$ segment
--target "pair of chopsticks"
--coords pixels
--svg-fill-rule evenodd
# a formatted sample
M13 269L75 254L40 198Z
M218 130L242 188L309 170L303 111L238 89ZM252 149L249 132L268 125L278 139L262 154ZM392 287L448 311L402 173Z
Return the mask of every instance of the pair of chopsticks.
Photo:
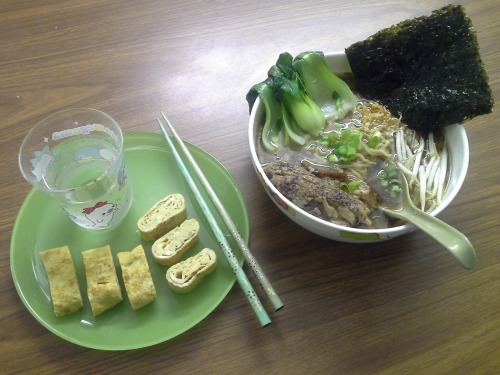
M216 237L219 244L236 277L237 281L244 292L262 326L269 325L271 321L251 283L234 254L215 218L209 209L206 203L168 134L161 120L157 118L158 123L180 169L184 177L210 225L213 232ZM161 112L162 116L176 141L194 170L217 210L243 254L245 259L248 263L273 306L276 311L284 305L268 280L257 261L241 236L234 223L215 193L200 168L164 113L165 112Z

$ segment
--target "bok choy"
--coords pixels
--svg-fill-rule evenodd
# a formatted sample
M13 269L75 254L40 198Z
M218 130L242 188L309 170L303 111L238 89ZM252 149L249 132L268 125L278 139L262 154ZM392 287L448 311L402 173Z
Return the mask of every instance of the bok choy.
M293 62L293 67L300 75L308 96L321 108L327 120L338 120L343 118L354 108L357 103L357 98L346 83L332 72L327 66L322 52L305 52L298 55Z
M253 86L251 91L247 95L247 100L253 104L257 97L260 97L265 111L265 120L262 132L262 141L264 148L268 151L272 151L276 150L278 143L278 138L283 125L283 117L281 104L274 96L269 86L264 81Z
M247 94L246 99L251 110L258 96L265 109L265 118L262 133L262 143L265 149L270 152L275 151L280 144L293 144L304 146L311 138L317 138L324 128L327 120L341 119L356 106L356 98L347 84L333 74L325 63L323 54L319 52L306 52L298 55L295 59L287 52L280 54L276 64L269 69L267 79L253 86Z
M306 94L304 86L300 77L293 68L292 57L289 53L284 53L279 56L276 65L271 68L267 75L271 78L268 83L274 95L284 106L288 111L300 129L313 136L318 136L325 125L325 117L321 110L313 100Z

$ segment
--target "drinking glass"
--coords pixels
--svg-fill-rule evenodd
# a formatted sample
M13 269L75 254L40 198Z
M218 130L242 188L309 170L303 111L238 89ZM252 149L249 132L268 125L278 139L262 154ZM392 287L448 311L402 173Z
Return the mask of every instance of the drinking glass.
M118 123L110 116L98 110L85 108L75 108L57 112L39 122L26 136L21 145L19 155L19 164L21 172L25 179L37 189L46 193L56 200L72 221L81 227L98 230L112 227L117 224L125 217L131 206L133 198L132 188L127 178L124 160L123 135Z

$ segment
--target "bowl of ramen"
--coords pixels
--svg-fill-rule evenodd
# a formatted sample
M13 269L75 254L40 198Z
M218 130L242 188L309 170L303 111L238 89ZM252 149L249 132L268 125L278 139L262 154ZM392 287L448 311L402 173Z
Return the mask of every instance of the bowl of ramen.
M423 134L417 133L402 122L400 117L394 117L383 105L357 95L348 60L344 53L324 53L324 62L333 73L351 87L356 99L354 107L342 118L328 119L320 132L287 132L296 125L284 117L281 126L270 124L274 129L269 128L266 118L268 104L264 103L261 96L256 97L250 113L248 136L252 162L258 177L270 198L283 213L300 226L318 235L343 242L362 243L387 240L416 230L415 226L387 216L382 212L383 207L398 205L402 175L408 180L412 200L417 207L435 216L444 210L458 194L466 176L469 160L469 148L466 132L462 124L446 126L442 130Z

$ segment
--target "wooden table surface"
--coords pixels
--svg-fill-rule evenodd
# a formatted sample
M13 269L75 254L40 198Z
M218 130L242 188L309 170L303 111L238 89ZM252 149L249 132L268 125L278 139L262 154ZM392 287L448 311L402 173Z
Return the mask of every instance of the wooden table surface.
M306 50L337 51L401 20L428 14L450 1L301 0L293 1L211 1L39 0L0 0L0 120L2 173L0 179L0 373L73 374L121 373L146 374L498 374L500 370L500 267L499 249L500 172L498 150L498 110L466 124L470 145L470 163L467 178L458 196L440 217L467 235L477 250L478 264L472 272L462 269L437 243L418 231L393 241L362 245L334 242L309 233L285 217L270 201L256 176L251 163L247 138L248 110L245 95L253 84L261 81L281 51L296 54ZM17 151L29 128L51 112L70 107L95 107L117 119L125 132L140 131L159 133L154 119L165 110L183 138L213 155L229 170L241 190L249 212L250 246L286 306L279 311L270 313L273 324L261 329L239 287L235 285L221 304L200 323L175 338L147 348L127 351L103 351L77 346L49 332L27 310L16 292L10 268L10 241L16 216L30 188L17 169ZM494 95L500 98L499 4L496 0L468 1L462 3L473 22Z

